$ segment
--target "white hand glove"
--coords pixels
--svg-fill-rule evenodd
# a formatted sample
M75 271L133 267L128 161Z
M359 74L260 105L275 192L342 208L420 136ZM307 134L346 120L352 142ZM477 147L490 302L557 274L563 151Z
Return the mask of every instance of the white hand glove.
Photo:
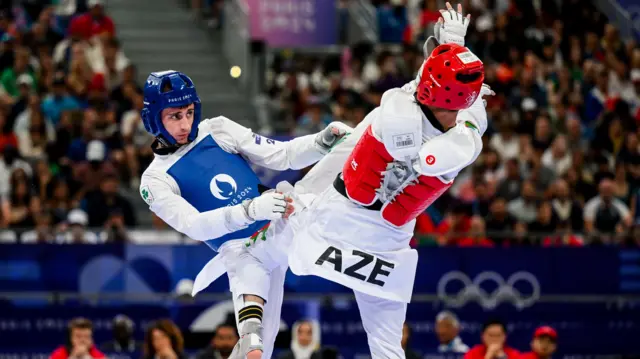
M465 43L464 39L470 22L470 15L464 16L462 12L462 5L458 4L458 8L456 12L448 1L446 4L447 10L439 10L442 16L434 26L434 35L439 44L454 43L464 47Z
M285 217L294 211L293 210L292 199L281 193L275 192L264 192L262 195L251 200L244 201L242 204L248 217L254 221L269 220L273 220Z
M321 131L316 135L316 139L315 141L318 148L323 152L329 152L333 146L337 144L338 140L342 138L353 131L352 128L340 122L334 121L328 125L325 129Z
M486 99L485 101L484 96L494 96L495 94L495 92L491 89L489 85L483 83L479 97L482 98L483 103L485 108L486 108L487 104Z

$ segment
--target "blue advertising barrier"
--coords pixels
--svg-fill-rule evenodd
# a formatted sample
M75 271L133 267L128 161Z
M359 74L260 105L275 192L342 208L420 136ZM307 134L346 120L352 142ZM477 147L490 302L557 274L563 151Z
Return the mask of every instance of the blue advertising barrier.
M407 319L415 330L415 348L427 354L437 346L433 332L433 318L442 309L452 309L459 315L464 325L462 337L469 344L477 343L482 322L496 315L508 322L510 342L519 349L526 349L536 326L543 324L553 325L560 333L560 351L565 354L636 353L634 339L640 331L640 305L637 300L640 289L640 250L621 250L614 248L513 248L509 249L451 248L419 248L420 257L414 288L416 298L409 307ZM67 319L82 315L96 321L97 341L108 339L109 320L118 313L126 313L139 323L139 331L147 322L163 317L173 318L184 330L196 326L196 320L214 304L149 304L150 302L97 301L89 305L83 302L61 306L42 305L2 299L2 292L71 292L83 294L154 294L172 292L179 279L194 278L200 269L215 253L203 245L166 246L116 245L92 246L2 245L0 252L0 356L8 350L49 350L60 342ZM282 320L289 325L303 317L319 319L323 330L323 343L356 353L366 353L366 340L354 301L334 299L332 306L318 300L285 303ZM334 293L349 293L346 288L315 277L299 277L289 274L286 283L286 293L315 293L330 301ZM224 276L207 289L206 293L226 293L229 287ZM33 347L33 337L43 348ZM212 325L209 320L198 325Z
M470 248L419 248L419 260L414 289L415 294L438 294L451 306L463 306L468 300L480 302L485 309L492 309L505 300L520 308L528 307L543 295L601 295L640 294L640 250L621 250L614 248L522 248L500 249ZM76 292L85 294L110 292L141 293L162 293L171 292L179 280L186 278L194 279L199 270L216 254L204 245L163 246L135 245L70 246L44 245L2 245L0 249L0 292L43 291ZM338 293L349 292L346 288L318 278L289 275L286 284L286 291L302 293ZM207 292L225 292L229 285L224 278L213 283Z

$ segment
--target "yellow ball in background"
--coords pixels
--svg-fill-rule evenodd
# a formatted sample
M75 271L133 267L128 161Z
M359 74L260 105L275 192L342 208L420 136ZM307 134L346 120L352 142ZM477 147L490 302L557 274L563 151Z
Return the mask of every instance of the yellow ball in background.
M242 72L241 68L238 66L234 66L230 69L230 73L231 77L236 78L240 77Z

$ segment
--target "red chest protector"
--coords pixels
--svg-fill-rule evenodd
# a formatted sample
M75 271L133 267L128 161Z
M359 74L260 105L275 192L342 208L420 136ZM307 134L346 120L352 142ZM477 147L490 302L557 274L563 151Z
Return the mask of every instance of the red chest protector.
M347 194L350 200L366 207L373 204L380 198L375 191L381 187L383 180L382 172L386 170L388 164L394 161L393 157L387 151L383 143L374 136L370 125L354 148L344 165L342 174ZM453 183L443 183L439 178L420 175L417 182L409 185L391 201L382 205L381 216L386 222L399 228L414 219L446 191Z

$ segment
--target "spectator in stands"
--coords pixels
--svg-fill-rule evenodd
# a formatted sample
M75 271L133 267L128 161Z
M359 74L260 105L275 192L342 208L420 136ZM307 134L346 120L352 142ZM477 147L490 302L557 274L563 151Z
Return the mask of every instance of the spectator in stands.
M66 343L58 348L51 354L50 359L95 359L106 358L105 355L96 348L93 341L93 326L92 322L84 318L76 318L69 322Z
M184 353L184 341L180 329L170 320L164 319L153 323L148 329L145 336L143 351L143 359L154 359L158 358L169 359L185 359L186 357Z
M551 185L555 178L554 172L542 163L542 151L538 150L532 150L530 153L530 157L525 168L524 177L533 182L535 189L535 193L544 193Z
M52 85L52 92L43 99L42 104L42 110L47 118L49 119L53 125L57 125L60 122L63 111L77 110L80 109L80 104L77 99L69 95L66 86L64 76L59 75L54 78Z
M483 178L474 183L474 190L476 198L471 202L471 210L472 214L481 216L482 218L486 217L489 213L492 198L492 194L490 191L489 184Z
M30 158L41 157L44 153L43 148L37 146L38 140L34 141L32 130L44 127L44 131L39 141L44 141L46 146L47 143L55 141L55 128L49 118L47 118L41 110L41 104L40 97L34 93L28 95L28 102L25 110L18 114L15 120L13 130L17 137L19 144L18 148L22 156L26 158ZM37 148L40 152L35 154Z
M557 345L557 334L556 330L548 326L543 326L536 329L531 343L531 352L522 354L521 359L550 359L556 351Z
M2 152L2 158L0 158L0 197L5 198L8 196L11 190L11 182L10 180L12 173L18 170L26 174L26 178L30 178L32 175L32 170L30 165L25 161L20 158L17 148L11 145L5 145L5 146Z
M377 18L380 43L402 43L403 35L408 25L406 5L406 0L382 0L377 9Z
M141 345L134 339L133 335L135 324L127 315L117 315L112 322L112 331L113 339L101 346L102 351L108 354L118 354L123 353L132 354L136 353L141 349Z
M583 152L587 150L589 145L587 139L583 136L583 132L582 125L579 118L575 117L567 118L565 124L567 132L567 140L569 151L581 151Z
M572 232L571 224L567 221L561 221L557 223L557 225L554 234L546 237L543 239L542 244L545 247L580 247L584 245L583 239L578 235Z
M504 237L500 236L501 232L512 232L516 223L516 219L508 213L506 207L506 199L497 196L491 204L490 213L486 221L486 227L489 237L497 244L502 244L505 239Z
M80 209L74 209L69 211L66 222L61 228L63 232L57 239L58 243L69 244L97 244L99 240L97 235L87 229L89 221L86 212Z
M382 94L388 90L394 88L402 87L406 83L411 80L414 76L402 77L398 70L396 60L392 53L387 51L383 51L378 56L377 63L380 69L380 75L373 85L373 90L375 93Z
M552 206L550 201L543 201L538 205L536 219L531 223L527 227L528 231L535 235L537 239L535 243L540 243L541 235L546 235L552 233L556 230L557 222L556 218L553 215L553 211Z
M85 39L91 39L94 35L99 35L105 32L112 36L115 35L115 27L113 21L105 12L103 0L87 0L88 12L77 17L71 21L70 28L74 28Z
M472 348L464 355L464 359L496 359L501 358L512 359L516 359L520 357L520 353L516 350L506 345L506 341L507 337L506 328L503 322L499 320L490 320L483 325L481 338L482 343L477 345Z
M34 219L34 213L39 212L40 204L38 198L31 193L31 180L27 176L26 172L20 169L13 171L9 180L11 189L8 198L2 199L2 216L6 226L19 230L23 230L27 229L35 224Z
M46 199L43 206L52 213L53 224L57 224L66 220L69 211L78 205L72 202L69 193L69 188L66 181L61 177L57 177L52 179L47 185L46 190Z
M631 226L632 222L631 214L628 207L621 201L614 197L614 182L610 179L605 178L601 180L598 186L598 195L590 200L585 204L584 217L585 232L589 235L598 235L598 237L603 237L608 234L621 233ZM610 238L608 236L602 239L606 244Z
M505 166L505 178L497 185L496 195L504 198L508 201L516 200L522 191L521 184L522 186L522 179L519 167L518 160L514 158L511 158L506 161Z
M308 107L305 113L298 121L298 125L293 133L296 137L318 132L317 131L326 127L329 123L333 121L333 117L325 110L326 106L320 98L316 97L311 97L308 102Z
M114 105L116 110L116 117L121 118L128 111L134 109L134 105L135 95L142 95L142 90L136 82L136 66L130 63L124 70L122 76L122 80L120 84L111 90L110 99Z
M465 353L470 349L467 345L463 343L459 336L460 328L460 323L457 317L453 312L447 311L443 311L437 314L435 322L435 331L439 341L438 352L441 353Z
M30 41L32 45L32 49L35 53L36 46L45 46L52 49L55 45L63 39L63 37L59 31L51 26L55 21L54 8L50 6L47 7L42 9L37 18L37 21L32 24L31 27Z
M14 64L15 52L15 38L12 34L8 32L4 32L1 37L0 41L2 45L2 49L0 51L0 71L4 71L6 69L10 67ZM2 12L1 15L3 21L7 20L7 16L6 13Z
M32 124L28 127L28 133L18 135L19 145L19 151L22 157L32 163L34 163L45 158L48 144L53 141L53 131L48 131L47 128L46 123L41 111L39 109L32 115L31 120Z
M124 215L120 210L116 209L110 213L103 227L104 229L100 236L102 241L106 243L127 243L129 240L129 234L126 229Z
M559 179L554 182L553 189L553 199L551 202L554 215L560 222L565 222L569 223L571 229L577 232L582 232L583 224L582 214L583 210L581 205L576 199L572 198L567 181L563 179Z
M102 54L105 69L102 71L106 74L107 80L107 89L112 90L122 83L124 77L124 73L130 63L129 60L121 49L120 41L114 37L107 37L103 40L101 56Z
M542 163L544 166L553 170L555 176L561 176L565 174L567 170L571 167L572 161L571 155L568 151L567 144L567 140L565 136L557 136L554 140L551 145L544 153L542 157Z
M404 349L405 353L405 358L408 359L419 359L420 357L418 354L409 347L411 339L412 333L411 329L407 323L405 322L403 325L403 332L401 342L402 348Z
M311 358L313 353L320 348L320 341L321 335L319 323L311 320L302 320L295 322L292 328L292 337L290 349L282 353L279 357L279 359L307 359Z
M438 7L438 2L435 0L425 0L421 2L419 17L417 21L414 22L415 26L408 25L403 36L403 41L406 43L423 43L427 38L433 34L433 26L441 16Z
M438 224L435 230L436 233L440 234L438 241L441 245L456 245L461 239L465 238L470 228L470 218L468 215L466 207L461 204L455 204L451 210L446 214L444 219Z
M16 82L18 92L16 96L14 96L14 101L11 108L8 119L14 127L17 120L17 117L27 109L29 104L31 95L34 93L33 88L34 85L32 77L28 74L22 74L17 77Z
M21 93L19 87L22 85L28 85L27 90L37 83L35 74L29 64L29 60L30 54L28 49L24 48L16 49L13 66L4 70L0 76L0 83L8 94L14 98L18 98Z
M639 133L631 132L627 133L623 147L618 154L617 161L623 163L628 164L632 162L634 158L640 155L640 148ZM640 92L638 95L640 96Z
M12 146L17 149L18 143L17 138L15 134L9 126L7 126L7 119L6 115L4 111L0 110L0 153L4 151L5 146Z
M620 200L626 205L630 205L631 188L627 176L626 165L622 162L617 162L615 169L615 175L613 180L614 184L614 197Z
M532 181L526 181L522 183L521 196L509 202L508 207L509 214L521 222L528 223L535 221L537 213L537 194L535 186Z
M228 359L239 338L234 325L226 324L221 324L216 328L215 333L210 346L195 355L195 359Z
M89 216L89 223L90 227L100 227L113 225L112 221L114 217L122 216L120 220L126 227L133 227L136 223L136 218L131 203L123 196L118 193L119 189L119 178L114 174L106 174L99 186L98 190L87 193L86 200L87 212Z
M86 54L88 45L82 42L78 42L70 45L71 52L68 73L66 78L66 82L71 94L78 98L84 98L88 93L89 87L94 76L94 73Z
M458 242L458 246L463 247L469 247L473 246L482 247L493 247L494 243L486 236L486 228L484 220L481 216L472 216L470 222L470 229L467 237L461 238Z
M41 205L45 205L47 198L47 187L52 180L52 173L50 167L45 159L42 159L35 162L34 167L35 175L34 173L33 180L34 184L33 187L33 191L40 201Z
M25 232L21 234L20 242L25 244L46 243L55 243L56 236L56 232L52 225L52 217L50 213L46 211L42 211L34 214L35 229L30 230Z
M138 189L141 172L140 168L146 167L153 160L153 153L150 146L154 139L145 129L140 114L143 107L143 96L134 92L133 97L134 108L124 113L121 122L121 127L120 131L123 138L125 155L130 177L130 187Z
M519 141L514 132L514 124L513 115L508 111L500 112L499 119L497 122L499 131L491 137L490 143L490 147L496 151L503 160L510 160L518 157L520 148Z

